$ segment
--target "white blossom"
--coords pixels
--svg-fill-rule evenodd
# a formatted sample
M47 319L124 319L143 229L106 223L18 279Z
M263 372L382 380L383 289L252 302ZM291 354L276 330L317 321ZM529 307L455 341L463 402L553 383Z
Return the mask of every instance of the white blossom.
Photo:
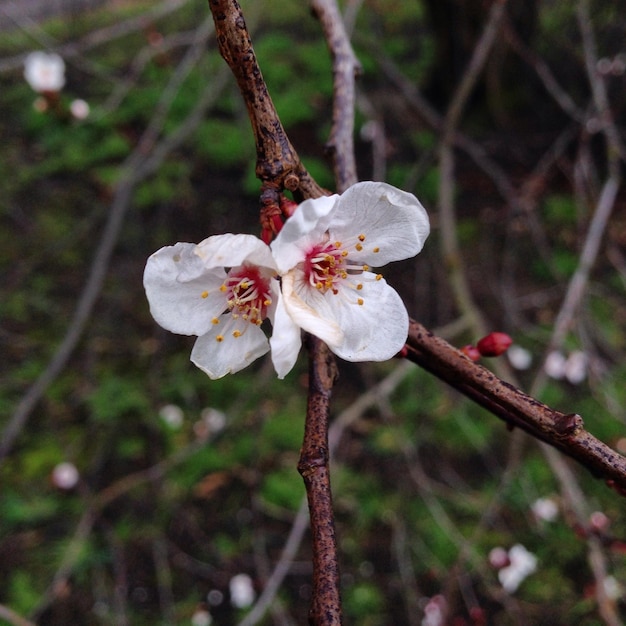
M212 617L209 612L205 609L199 609L194 612L191 618L191 622L192 626L210 626L212 623Z
M400 296L381 276L369 270L394 261L409 258L421 251L430 229L427 213L415 196L384 183L365 182L354 185L342 194L307 200L298 206L294 213L286 222L271 247L281 276L285 311L298 326L325 341L334 353L349 361L382 361L393 357L404 345L408 332L408 314Z
M498 571L498 578L504 589L509 593L514 593L524 579L535 571L537 567L537 559L535 555L530 552L521 544L515 544L508 552L509 564Z
M169 426L174 429L178 429L182 426L184 419L184 412L179 406L172 404L167 404L159 409L159 417Z
M59 92L65 84L65 64L62 58L56 53L47 53L39 51L29 53L25 60L24 73L25 79L33 90L39 93L48 92Z
M582 383L585 379L587 375L588 358L584 351L574 350L568 357L564 366L564 375L568 382L575 385Z
M230 600L233 606L240 609L248 608L253 603L255 598L255 594L251 577L244 573L241 573L234 576L229 582Z
M283 309L276 273L277 269L268 246L252 235L223 234L210 237L198 244L182 243L162 248L149 258L144 273L144 285L153 318L164 328L178 334L199 336L191 353L191 361L214 380L241 370L270 349L269 343L261 326L266 318L272 322L274 331L272 360L280 378L284 377L294 365L299 349L300 331Z
M539 520L550 522L554 521L558 516L559 510L558 505L552 497L538 498L531 506L531 509L535 517Z
M62 462L55 466L52 472L52 481L54 485L60 489L67 490L73 489L78 484L80 477L78 470L74 464L69 462Z
M559 380L563 378L565 374L565 368L566 358L560 351L551 351L547 356L544 365L544 369L547 375L555 380Z
M530 351L518 345L514 344L507 350L507 356L512 366L518 370L526 370L532 365L532 355Z
M74 99L70 104L70 112L74 118L78 120L82 120L86 119L89 115L90 111L90 106L85 100L81 99Z

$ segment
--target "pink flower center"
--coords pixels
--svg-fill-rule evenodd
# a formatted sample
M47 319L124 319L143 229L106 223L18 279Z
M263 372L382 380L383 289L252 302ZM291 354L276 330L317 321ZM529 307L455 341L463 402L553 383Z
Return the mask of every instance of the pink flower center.
M348 277L347 264L347 259L348 251L341 249L340 241L335 244L326 242L324 243L316 244L307 254L304 261L304 267L305 281L323 293L329 290L336 294L337 292L337 282Z
M304 282L324 294L329 291L336 296L342 289L344 294L348 293L345 288L358 291L359 295L354 302L359 305L364 305L362 294L363 284L371 279L363 277L363 273L369 271L369 266L349 259L349 255L359 253L364 249L363 243L366 238L364 234L360 234L352 241L343 243L339 241L331 242L327 241L316 244L308 251L303 262ZM383 277L378 273L374 280L379 280ZM376 247L371 250L376 254L380 249Z
M230 271L220 290L226 294L227 305L231 312L234 319L242 319L256 325L260 326L267 315L267 308L272 304L269 279L262 276L257 266L243 265Z

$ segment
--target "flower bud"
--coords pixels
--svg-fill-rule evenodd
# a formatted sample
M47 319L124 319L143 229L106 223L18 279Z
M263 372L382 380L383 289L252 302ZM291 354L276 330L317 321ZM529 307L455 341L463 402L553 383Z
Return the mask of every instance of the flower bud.
M481 354L478 349L474 345L469 344L461 348L461 352L472 361L477 362L480 358Z
M499 332L493 332L479 340L476 347L481 355L487 357L494 357L499 356L506 352L513 342L510 336L505 333Z

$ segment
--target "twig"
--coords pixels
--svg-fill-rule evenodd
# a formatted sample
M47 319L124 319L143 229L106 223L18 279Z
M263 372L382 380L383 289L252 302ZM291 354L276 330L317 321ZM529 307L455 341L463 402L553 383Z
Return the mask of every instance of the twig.
M469 360L455 348L429 331L416 321L411 321L408 340L408 358L491 412L512 427L518 427L573 458L586 467L596 476L605 480L620 493L626 494L626 459L584 430L582 418L576 414L565 414L551 408L504 381L482 366Z
M336 626L342 623L339 587L339 574L330 484L328 438L329 403L332 390L336 377L336 366L334 358L325 344L315 337L309 335L309 390L304 438L298 469L303 478L306 488L309 506L313 547L313 595L309 615L309 623L316 626Z
M315 337L308 337L310 377L304 440L298 468L304 479L309 505L313 547L313 594L310 616L311 623L327 626L341 624L338 565L330 484L328 441L329 400L335 376L334 358L326 346ZM284 189L290 190L297 199L314 198L325 194L305 169L289 140L279 119L260 70L240 6L235 0L208 0L214 20L218 44L221 54L235 76L248 112L255 140L257 157L256 174L262 183L262 199L278 202L278 194ZM351 181L347 175L340 179L345 183Z
M388 397L400 384L414 367L411 363L401 362L381 381L361 395L335 418L329 430L329 450L332 461L344 432L358 420L371 407L379 402L380 397ZM250 613L240 622L239 626L253 626L260 621L271 604L283 581L296 554L308 525L306 498L302 503L295 518L279 559L259 598Z
M16 626L37 626L34 623L22 617L7 607L0 604L0 619L6 620L9 625Z
M337 189L340 193L358 181L353 138L354 126L355 88L355 76L361 71L361 67L351 47L338 6L334 0L311 0L311 5L316 17L320 20L333 61L333 123L326 147L333 161Z
M249 114L255 139L257 156L256 175L266 186L277 191L288 189L303 198L312 198L322 196L324 192L305 169L288 138L280 121L257 62L255 54L242 12L236 0L208 0L215 24L218 45L221 54L235 76Z

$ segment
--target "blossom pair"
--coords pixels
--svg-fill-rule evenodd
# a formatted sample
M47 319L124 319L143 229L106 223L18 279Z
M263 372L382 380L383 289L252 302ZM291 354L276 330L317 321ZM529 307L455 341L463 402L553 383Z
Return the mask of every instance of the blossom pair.
M210 237L199 244L181 243L163 248L148 259L144 275L144 283L152 315L161 326L175 333L198 336L190 359L213 379L241 370L255 359L271 350L272 361L279 378L283 378L295 364L301 345L301 329L324 340L335 354L348 361L381 361L393 357L404 345L408 331L408 314L400 297L373 268L413 256L421 250L429 232L429 221L425 210L415 196L384 183L364 182L352 186L345 193L303 201L287 221L270 247L252 235L223 234ZM266 319L271 323L272 331L268 341L265 333Z

